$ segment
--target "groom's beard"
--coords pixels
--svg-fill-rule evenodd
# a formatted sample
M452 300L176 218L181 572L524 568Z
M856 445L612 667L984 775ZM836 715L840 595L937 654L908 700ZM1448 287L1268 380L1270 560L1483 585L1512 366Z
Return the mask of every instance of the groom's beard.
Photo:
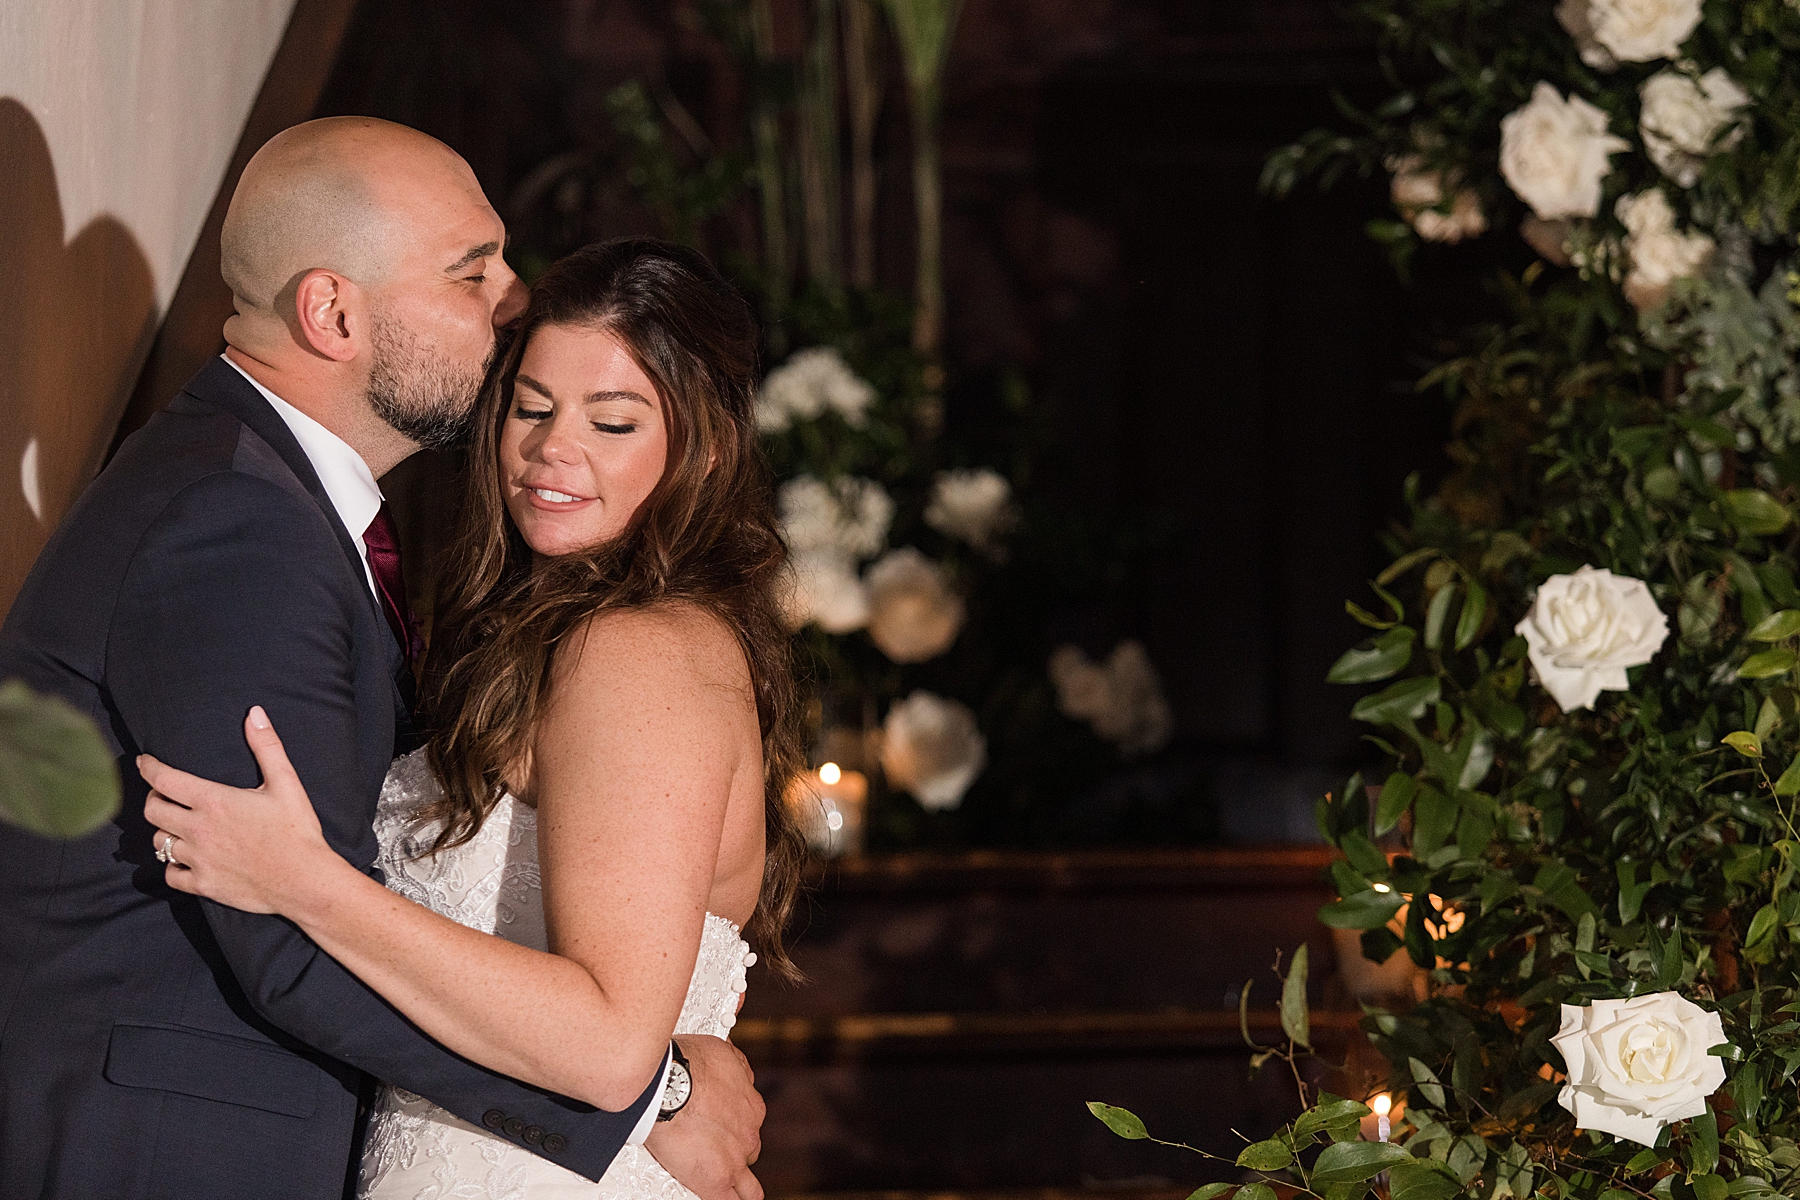
M373 323L374 356L366 394L375 413L386 423L425 449L444 449L464 444L472 427L476 402L485 378L500 351L497 339L482 364L462 366L435 353L400 323L378 316Z

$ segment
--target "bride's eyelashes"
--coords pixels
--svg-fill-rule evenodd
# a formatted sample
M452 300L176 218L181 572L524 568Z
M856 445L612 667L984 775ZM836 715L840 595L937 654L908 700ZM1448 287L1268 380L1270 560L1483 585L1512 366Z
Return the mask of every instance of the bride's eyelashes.
M639 426L635 424L608 424L595 422L593 427L602 432L613 434L627 434L635 432Z
M592 427L598 431L609 434L622 435L634 433L640 428L637 423L619 423L591 422ZM553 414L551 410L539 410L516 407L512 415L518 419L535 422L550 418Z

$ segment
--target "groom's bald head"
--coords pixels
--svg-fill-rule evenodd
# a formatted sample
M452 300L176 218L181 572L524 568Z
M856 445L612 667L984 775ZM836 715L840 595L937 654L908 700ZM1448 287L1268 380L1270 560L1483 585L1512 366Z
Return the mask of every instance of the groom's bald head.
M428 206L433 193L481 193L465 162L439 140L404 126L370 118L344 117L311 121L285 130L266 143L247 165L235 192L222 229L222 274L243 309L270 311L306 272L320 268L337 272L365 287L377 285L393 274L416 207Z
M369 118L349 117L311 121L279 133L248 162L232 198L221 235L222 275L234 294L234 313L223 329L233 363L356 447L372 465L394 463L421 445L442 444L466 424L486 369L497 353L498 330L514 320L524 305L524 288L504 260L505 229L466 162L442 142L410 128Z

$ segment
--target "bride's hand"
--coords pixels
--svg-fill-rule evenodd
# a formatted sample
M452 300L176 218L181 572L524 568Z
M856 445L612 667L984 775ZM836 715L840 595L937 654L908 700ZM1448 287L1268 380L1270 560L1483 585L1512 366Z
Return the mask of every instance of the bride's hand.
M196 894L248 912L284 913L302 889L317 885L330 874L327 859L346 865L324 840L317 815L262 707L252 707L245 723L245 736L263 774L263 786L253 789L234 788L175 769L144 753L135 762L151 789L143 810L153 828L151 845L170 856L165 880L176 890Z

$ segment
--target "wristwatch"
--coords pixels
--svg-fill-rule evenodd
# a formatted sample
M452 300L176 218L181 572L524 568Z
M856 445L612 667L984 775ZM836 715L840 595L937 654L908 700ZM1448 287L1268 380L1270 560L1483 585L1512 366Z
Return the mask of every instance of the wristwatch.
M671 1042L671 1060L664 1092L656 1120L660 1122L672 1119L689 1101L692 1091L692 1079L687 1059L678 1046Z

